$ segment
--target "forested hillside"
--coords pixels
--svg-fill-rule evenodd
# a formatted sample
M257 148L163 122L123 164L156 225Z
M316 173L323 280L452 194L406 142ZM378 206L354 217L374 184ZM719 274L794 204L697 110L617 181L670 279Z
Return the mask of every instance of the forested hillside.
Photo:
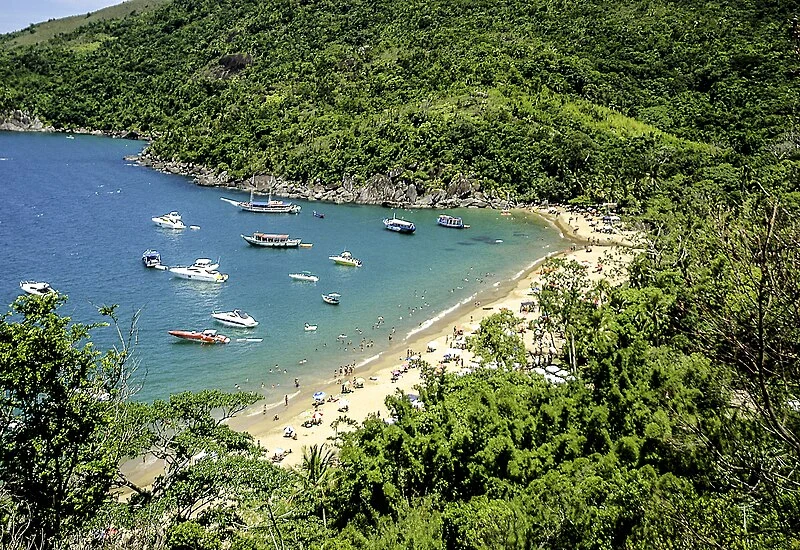
M481 181L486 189L512 190L521 198L642 200L660 187L682 186L698 179L697 173L721 163L743 164L742 155L795 152L799 62L791 19L798 3L718 2L699 5L690 2L602 3L503 0L499 2L286 1L176 0L155 11L87 25L47 43L29 47L8 47L0 51L0 109L20 108L58 126L140 131L157 137L151 151L162 157L200 163L241 178L257 172L335 187L346 177L359 181L388 172L425 189L443 187L459 174Z

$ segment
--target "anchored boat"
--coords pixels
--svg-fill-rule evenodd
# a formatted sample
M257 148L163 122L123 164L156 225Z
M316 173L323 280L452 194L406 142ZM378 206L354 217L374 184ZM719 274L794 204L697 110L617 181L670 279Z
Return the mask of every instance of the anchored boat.
M27 294L38 296L44 296L56 293L56 291L47 282L25 281L20 281L20 288Z
M383 222L386 229L397 232L408 234L410 234L414 232L416 228L414 223L410 221L402 219L397 218L393 212L393 217L384 219Z
M176 211L172 211L164 215L151 218L154 223L160 227L168 229L181 230L186 228L185 224L182 220L181 215Z
M341 265L355 267L361 267L362 265L361 260L354 258L350 252L345 250L338 255L333 256L329 256L329 259L334 261L336 264Z
M171 330L167 332L172 336L191 341L195 341L204 344L226 344L230 342L230 337L220 334L218 334L216 330L208 329L201 331Z
M219 263L213 263L212 260L205 258L199 258L190 266L181 267L181 266L171 268L168 270L177 277L193 280L208 282L221 283L228 280L228 274L221 273L217 270Z
M323 293L322 298L324 302L333 305L339 305L341 295L337 293L329 293L324 295Z
M301 206L292 203L279 200L272 200L270 191L267 202L258 202L253 200L254 191L251 188L249 201L238 201L222 197L221 200L238 207L244 211L260 213L285 213L296 214L300 212Z
M241 235L241 237L251 245L256 246L278 248L297 248L301 243L301 239L290 239L288 235L282 234L268 234L257 232L255 232L251 235Z
M461 217L455 217L443 214L439 216L437 220L437 224L445 227L459 229L465 229L470 227L469 225L465 225Z
M290 273L289 277L295 280L311 282L318 282L319 277L313 274L309 271L302 271L295 273Z
M157 251L152 249L147 249L142 255L141 259L144 266L148 268L156 268L161 267L161 259L160 255Z
M255 328L259 323L252 316L238 309L226 312L212 312L211 316L217 321L225 325L240 328Z

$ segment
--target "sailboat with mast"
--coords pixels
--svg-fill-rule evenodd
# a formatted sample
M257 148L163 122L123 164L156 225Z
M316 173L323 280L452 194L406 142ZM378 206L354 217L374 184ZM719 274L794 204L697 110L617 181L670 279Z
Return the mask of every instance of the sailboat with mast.
M260 201L254 201L254 175L251 181L250 197L248 201L238 201L221 196L221 200L238 207L244 211L260 213L285 213L296 214L300 212L301 206L290 202L286 202L279 200L272 200L271 189L266 202Z

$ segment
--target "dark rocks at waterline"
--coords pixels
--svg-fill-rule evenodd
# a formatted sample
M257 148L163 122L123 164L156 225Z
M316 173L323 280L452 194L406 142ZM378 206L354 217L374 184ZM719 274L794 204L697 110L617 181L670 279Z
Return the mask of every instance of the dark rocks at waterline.
M53 126L45 124L36 117L19 110L13 110L9 112L0 113L0 131L38 132L78 134L102 136L116 138L139 140L144 139L149 139L149 136L130 130L116 130L112 131L100 130L82 127L70 128L57 128Z
M0 130L7 131L36 132L54 132L55 128L46 125L40 121L37 117L33 117L19 110L14 110L9 112L0 114Z
M376 175L360 186L351 178L344 178L337 186L327 186L318 181L303 183L288 180L272 175L259 175L247 180L234 180L227 172L217 173L203 165L159 159L145 152L138 156L133 156L128 159L163 172L192 177L197 185L229 188L247 191L253 189L260 194L272 193L276 196L311 201L381 205L388 208L460 208L464 207L501 209L511 206L507 200L486 196L480 189L480 183L474 179L462 176L453 180L446 188L425 192L414 183L403 179L396 179L389 175Z

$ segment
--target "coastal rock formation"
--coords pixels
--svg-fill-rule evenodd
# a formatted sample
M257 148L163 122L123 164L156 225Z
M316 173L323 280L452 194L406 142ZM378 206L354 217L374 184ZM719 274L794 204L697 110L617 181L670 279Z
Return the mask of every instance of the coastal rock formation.
M12 131L52 132L56 130L51 126L47 126L40 121L37 117L31 117L30 115L19 110L14 110L6 113L0 113L0 130Z
M360 185L350 177L344 177L340 183L325 184L317 179L306 183L286 180L274 175L257 175L250 179L238 181L231 178L227 172L217 173L205 166L173 160L160 159L145 151L140 155L128 159L164 172L192 177L197 185L245 190L253 189L260 194L272 193L277 196L312 201L370 204L394 208L452 208L463 207L486 208L503 208L510 205L506 200L486 196L481 190L478 178L462 175L455 178L443 189L424 189L418 184L407 179L403 170L394 170L386 174L377 175Z

